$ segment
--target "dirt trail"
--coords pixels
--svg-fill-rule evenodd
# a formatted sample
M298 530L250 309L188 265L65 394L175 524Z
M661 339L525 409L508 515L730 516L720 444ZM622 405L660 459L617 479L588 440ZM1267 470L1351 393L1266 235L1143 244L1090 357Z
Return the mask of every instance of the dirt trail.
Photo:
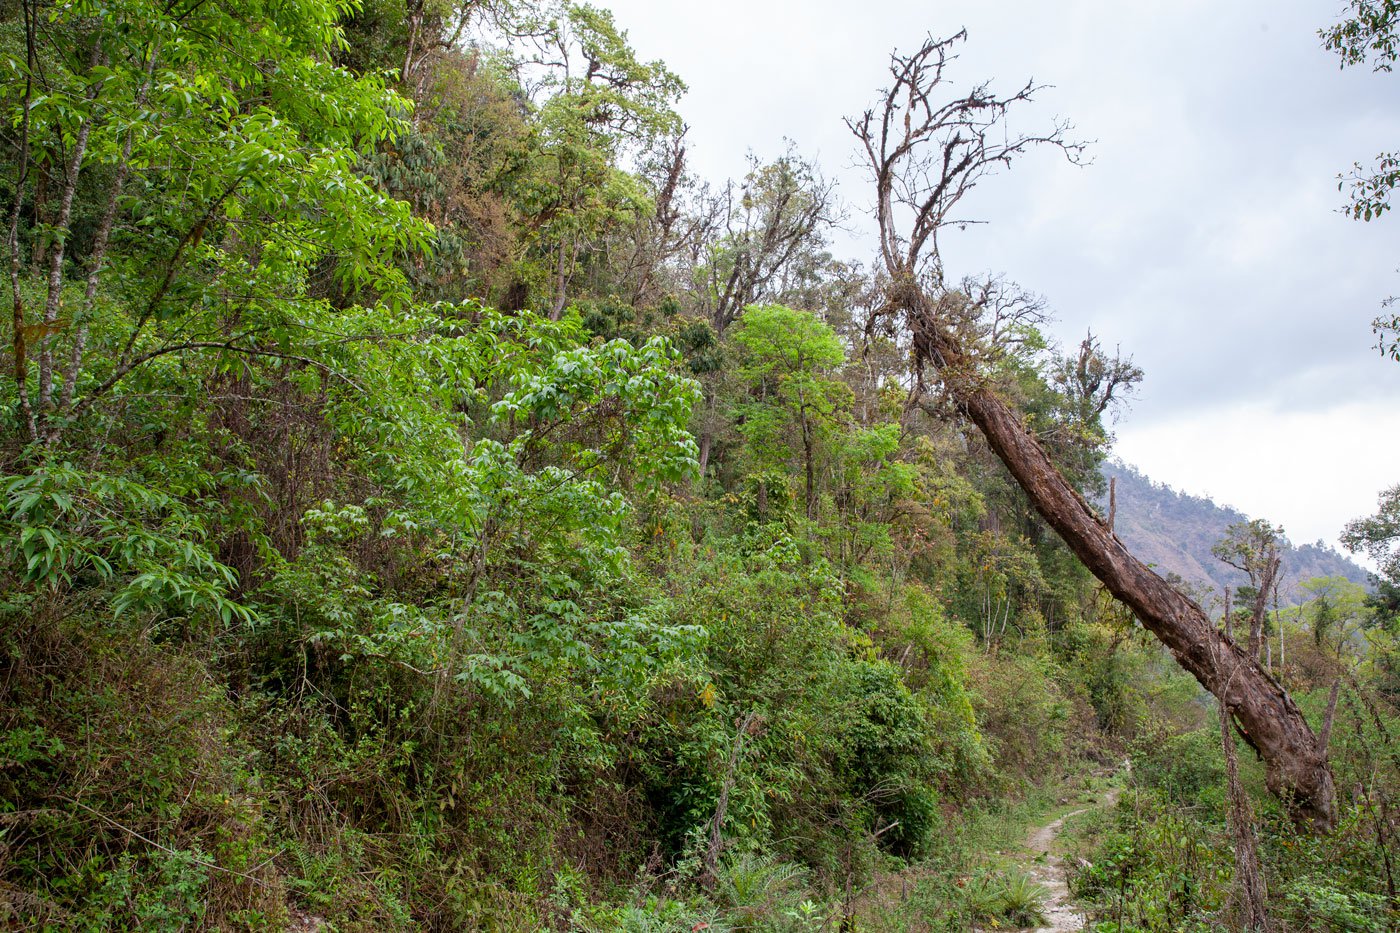
M1062 856L1055 852L1055 842L1066 820L1094 809L1114 806L1122 788L1115 786L1107 791L1096 804L1067 813L1046 825L1036 829L1029 835L1026 844L1035 858L1044 853L1044 860L1031 863L1028 867L1028 875L1047 891L1044 913L1048 924L1036 928L1036 933L1065 933L1084 929L1084 918L1073 908L1067 884Z

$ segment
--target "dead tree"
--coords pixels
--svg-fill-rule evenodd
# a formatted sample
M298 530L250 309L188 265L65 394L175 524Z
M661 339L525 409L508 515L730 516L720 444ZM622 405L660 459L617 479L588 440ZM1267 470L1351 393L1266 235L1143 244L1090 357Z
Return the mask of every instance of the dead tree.
M827 231L841 219L833 184L824 179L815 166L790 147L786 153L768 164L761 164L751 156L751 168L741 186L727 185L712 210L718 221L713 242L703 245L697 273L705 310L717 335L722 335L742 314L747 305L770 297L773 284L802 253L821 249Z
M656 306L673 287L674 282L658 281L679 258L702 242L716 222L711 205L705 203L705 192L686 169L688 147L685 137L688 128L682 127L678 133L658 144L639 165L639 175L651 192L654 210L635 225L619 281L631 283L627 302L635 307Z
M821 251L826 233L841 217L833 184L824 179L815 166L790 147L786 153L769 164L761 164L751 155L751 168L741 185L730 184L701 211L711 218L710 239L696 242L692 266L703 309L717 337L722 339L748 305L775 297L774 288L787 268L805 254ZM711 453L717 409L717 392L711 381L705 381L702 420L699 439L699 473L703 478Z
M1259 857L1252 810L1247 792L1241 783L1235 739L1224 704L1219 704L1219 713L1222 747L1226 765L1228 801L1228 819L1235 856L1235 878L1245 930L1251 933L1268 933L1270 926L1267 915L1267 890ZM1228 639L1233 639L1230 592L1228 586L1225 591L1224 633Z
M1203 610L1133 556L1058 469L1016 412L1001 398L981 365L977 334L960 328L943 309L956 301L956 290L946 286L937 241L941 229L964 222L952 214L963 197L981 180L1032 149L1049 145L1077 162L1083 147L1068 140L1069 125L1058 122L1042 135L1014 135L1005 124L1008 112L1041 89L1031 81L1008 96L998 96L982 83L962 96L949 96L944 77L956 44L967 38L962 31L949 39L930 39L912 54L891 56L891 83L871 110L847 122L860 143L874 182L880 251L889 283L882 315L897 322L908 334L918 386L933 375L958 410L977 426L1038 511L1093 574L1170 650L1175 659L1217 698L1264 761L1269 789L1288 803L1296 816L1325 831L1335 824L1335 790L1324 749L1292 698L1253 658L1217 629Z

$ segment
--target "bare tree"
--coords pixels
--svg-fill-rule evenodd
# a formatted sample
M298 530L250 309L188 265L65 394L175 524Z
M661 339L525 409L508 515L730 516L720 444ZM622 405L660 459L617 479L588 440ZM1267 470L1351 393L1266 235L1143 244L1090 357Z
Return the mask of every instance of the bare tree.
M815 166L790 149L782 157L761 166L755 159L742 185L729 184L720 196L715 212L719 216L718 235L705 249L698 268L704 308L718 336L737 320L746 306L770 296L770 288L797 257L823 246L826 231L840 218L833 185L822 177Z
M742 184L729 183L701 212L711 225L711 238L697 242L691 271L701 308L719 339L742 314L745 306L776 297L775 289L792 263L822 248L828 228L841 218L832 184L823 178L817 168L790 147L784 155L764 165L751 155L751 167ZM699 465L702 478L708 465L718 416L716 387L706 380L699 440Z
M1143 372L1130 357L1124 357L1120 349L1116 349L1111 357L1100 347L1098 339L1090 332L1081 343L1074 358L1065 357L1053 378L1071 403L1078 418L1086 423L1099 419L1108 412L1113 403L1130 394L1143 377Z
M874 180L881 255L889 280L884 312L909 333L918 384L934 375L957 408L977 426L1044 519L1116 598L1125 603L1202 685L1215 695L1265 762L1268 787L1287 802L1297 816L1324 830L1335 825L1335 788L1322 745L1289 695L1259 664L1213 624L1204 611L1133 556L1056 467L1022 420L998 394L947 309L950 295L938 249L937 234L950 223L959 222L952 212L977 182L1034 148L1050 146L1077 163L1083 147L1068 138L1069 126L1059 122L1040 135L1015 134L1006 126L1007 113L1041 89L1030 82L1008 96L999 96L982 83L961 96L949 96L945 76L955 45L967 37L964 31L948 39L929 39L912 54L891 56L891 83L871 110L847 122L860 143Z
M694 256L713 236L718 220L718 205L709 194L708 186L695 178L686 168L688 146L685 137L688 128L684 127L675 135L658 142L639 162L637 173L652 199L654 210L644 214L624 232L618 250L624 257L614 280L625 284L628 303L636 307L656 305L667 295L680 290L680 282L688 273Z

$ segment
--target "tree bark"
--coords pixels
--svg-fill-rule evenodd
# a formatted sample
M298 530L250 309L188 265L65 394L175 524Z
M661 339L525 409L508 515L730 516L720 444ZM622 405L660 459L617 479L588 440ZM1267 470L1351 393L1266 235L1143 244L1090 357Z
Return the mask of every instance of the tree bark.
M558 250L556 273L556 280L555 297L550 310L549 318L556 321L560 319L567 304L568 265L567 258L567 241L561 238Z
M813 520L815 516L815 483L814 460L814 444L811 427L804 414L802 422L802 436L804 453L805 473L805 512L807 520Z
M92 128L98 117L95 111L85 116L80 125L66 166L63 186L61 190L59 212L54 225L57 235L49 261L48 290L43 316L45 331L39 343L39 402L42 413L52 407L54 366L53 351L63 294L63 267L74 201ZM101 34L93 37L93 46L89 68L95 68L102 60ZM99 80L87 95L90 102L95 102L106 80Z
M1276 552L1267 555L1259 576L1250 626L1249 653L1255 660L1259 659L1263 640L1263 629L1266 616L1269 593L1277 586L1278 575L1281 567L1281 560Z
M36 440L38 436L36 419L29 395L27 382L29 370L24 301L21 289L21 263L19 223L30 166L31 105L33 96L33 77L36 67L35 9L27 1L22 4L24 19L26 51L26 75L23 99L23 114L19 131L19 154L14 193L5 245L10 255L9 271L12 294L12 362L18 400L19 415L29 440Z
M1323 832L1335 826L1335 787L1324 749L1289 694L1250 656L1212 624L1202 609L1134 557L1061 474L1019 418L984 381L971 375L954 340L935 327L915 334L915 346L942 374L954 399L982 433L1039 512L1092 573L1167 647L1179 664L1213 694L1239 725L1243 736L1265 761L1267 786L1299 816Z
M135 130L128 130L125 134L105 207L95 234L88 262L89 266L81 312L77 319L78 327L67 368L64 373L57 411L62 414L68 410L74 399L77 380L81 370L89 336L90 320L95 308L97 291L106 259L107 248L117 215L119 202L130 167L130 160L135 141ZM154 45L147 49L144 70L144 80L135 97L138 107L144 106L148 97L158 52ZM50 427L49 441L58 440L57 429Z
M1246 931L1253 933L1268 933L1270 926L1267 915L1267 890L1258 857L1251 812L1247 795L1241 783L1238 771L1238 759L1227 713L1222 705L1219 712L1222 746L1226 761L1229 804L1228 821L1231 829L1236 862L1236 882L1241 899Z
M1226 764L1229 808L1228 815L1236 861L1235 878L1242 909L1245 929L1249 933L1269 933L1270 927L1267 915L1267 889L1259 860L1250 802L1239 776L1237 750L1225 706L1222 702L1219 706L1219 719L1222 747ZM1230 589L1225 587L1224 633L1227 639L1232 640ZM1325 749L1325 735L1321 741Z

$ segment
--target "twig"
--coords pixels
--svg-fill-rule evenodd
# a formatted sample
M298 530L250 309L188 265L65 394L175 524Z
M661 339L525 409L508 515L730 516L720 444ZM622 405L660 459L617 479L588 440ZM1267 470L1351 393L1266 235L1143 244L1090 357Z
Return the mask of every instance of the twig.
M112 826L148 844L169 854L186 858L201 866L239 877L263 887L269 887L267 882L255 876L224 867L197 857L189 853L169 848L87 806L79 801L69 798L59 798L92 814ZM261 868L276 858L276 854L255 867Z

